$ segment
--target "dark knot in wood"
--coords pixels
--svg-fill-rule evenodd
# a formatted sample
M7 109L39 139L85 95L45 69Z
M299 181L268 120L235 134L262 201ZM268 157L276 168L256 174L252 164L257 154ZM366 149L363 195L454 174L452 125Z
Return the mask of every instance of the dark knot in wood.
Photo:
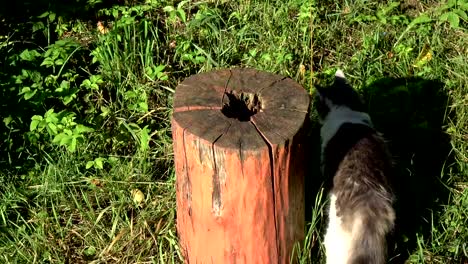
M254 115L262 109L262 105L261 98L257 94L251 93L246 93L242 92L238 93L235 91L229 91L224 94L226 102L224 102L221 111L226 117L238 119L238 120L243 122L250 121L250 117Z

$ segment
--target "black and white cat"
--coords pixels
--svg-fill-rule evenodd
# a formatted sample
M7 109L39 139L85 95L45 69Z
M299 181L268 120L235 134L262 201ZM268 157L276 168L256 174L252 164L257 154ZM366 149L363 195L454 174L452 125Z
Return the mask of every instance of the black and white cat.
M333 186L330 192L329 219L324 241L327 264L383 264L386 260L386 236L393 229L395 218L393 203L394 197L390 187L391 159L384 141L380 134L375 130L358 93L349 85L342 71L338 70L335 75L335 82L331 87L325 88L317 87L319 97L317 109L322 123L321 131L322 147L322 170L326 179L333 179Z

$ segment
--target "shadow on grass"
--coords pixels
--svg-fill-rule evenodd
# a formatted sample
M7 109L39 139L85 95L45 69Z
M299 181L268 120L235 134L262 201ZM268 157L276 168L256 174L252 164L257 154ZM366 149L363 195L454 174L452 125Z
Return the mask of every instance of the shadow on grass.
M412 252L417 248L417 234L421 235L426 239L430 237L431 229L431 222L437 222L436 218L443 205L448 199L449 192L446 187L449 178L442 178L445 163L450 165L450 138L443 131L448 98L444 91L442 82L435 80L427 80L419 78L383 78L362 89L364 99L368 106L368 110L376 129L383 133L394 159L395 167L394 190L397 197L395 207L397 215L396 226L394 231L390 238L388 255L391 263L404 263ZM312 146L311 153L313 157L310 175L306 180L306 221L311 222L311 213L315 198L321 186L325 186L325 195L331 189L331 179L323 179L320 173L320 138L319 125L314 122L312 126L311 136ZM326 219L322 219L319 232L323 235ZM316 256L320 247L316 246L312 250L311 254Z
M369 113L377 130L383 133L388 142L395 164L394 190L397 196L395 207L397 215L396 226L389 245L389 253L390 263L403 263L417 247L416 234L422 235L426 239L430 237L432 221L437 222L435 218L448 198L450 192L446 187L448 179L443 177L444 164L450 164L449 159L451 149L449 136L442 131L445 125L448 97L444 90L443 83L437 80L427 80L419 78L384 78L364 88L364 98L369 107Z

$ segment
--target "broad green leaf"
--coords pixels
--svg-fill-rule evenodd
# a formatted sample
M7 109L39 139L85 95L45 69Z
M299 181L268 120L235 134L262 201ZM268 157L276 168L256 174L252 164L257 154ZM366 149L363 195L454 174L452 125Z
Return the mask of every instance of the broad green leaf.
M61 139L59 143L59 145L64 146L62 145L69 146L71 144L73 137L71 136L65 135L64 133L64 135Z
M147 112L148 110L148 106L146 102L142 102L138 103L138 104L140 108L143 112Z
M65 60L58 58L60 59L55 60L54 64L55 62L55 65L63 65L64 61Z
M183 0L185 1L181 1L179 4L178 2L177 9L183 9L183 6L190 2L190 0Z
M459 6L461 10L468 11L468 1L464 2L459 3Z
M39 115L35 115L30 118L33 120L37 120L42 121L43 119L43 117Z
M431 22L431 18L426 14L423 14L419 16L410 22L412 23L410 24L414 25L424 23Z
M44 81L46 85L55 85L56 80L57 82L58 76L53 75L49 75L47 76L46 76Z
M145 73L149 75L152 75L153 73L153 68L149 66L145 67Z
M76 94L73 94L65 96L62 100L65 105L68 105L76 96Z
M49 21L52 22L55 20L56 16L56 14L51 12L49 15Z
M57 40L54 44L59 46L62 47L66 46L71 47L77 46L78 44L77 42L70 38L65 39Z
M86 248L83 253L84 253L84 255L88 257L92 257L92 256L96 255L97 251L95 247L94 246L90 246Z
M71 136L72 134L73 136L72 130L68 129L64 129L63 132L64 133L67 135Z
M49 11L45 12L38 16L38 18L44 18L49 15L49 12L47 12Z
M64 80L63 79L60 85L56 90L55 88L55 92L62 92L69 89L70 85L68 81Z
M133 91L127 91L126 93L125 91L125 95L124 93L126 99L132 98L136 98L137 97L137 93Z
M56 135L58 133L57 130L57 126L53 123L48 123L47 126L52 133L50 134Z
M40 66L54 66L54 62L53 58L47 57L46 57L43 62L42 62Z
M89 79L85 79L82 84L83 85L87 87L90 87L91 85L91 81Z
M41 21L36 22L34 23L32 28L33 32L37 32L36 31L44 29L45 27L44 23Z
M52 108L48 110L47 111L44 116L49 116L53 114L54 113L54 109Z
M448 7L452 7L456 6L457 2L457 0L448 0L447 5Z
M19 55L22 60L29 61L33 61L35 58L40 57L40 53L35 50L28 50L26 49Z
M142 151L146 151L148 149L149 145L149 139L150 141L148 126L146 126L141 130L140 137L140 150Z
M196 56L195 58L195 62L198 63L202 63L206 61L206 58L203 56Z
M162 81L163 81L168 79L168 75L164 73L158 73L158 79Z
M154 71L155 73L159 73L163 71L165 69L165 65L160 65L156 67L155 67Z
M192 54L186 53L182 55L181 59L184 60L192 60L193 57Z
M90 78L93 83L100 84L104 82L102 79L102 76L100 75L91 75L91 78Z
M3 118L3 123L4 121L5 126L8 126L11 122L13 119L11 115L10 116Z
M74 131L75 129L76 134L80 134L84 133L93 132L94 130L93 128L87 127L81 124L79 124L75 127Z
M71 141L71 144L69 145L69 149L72 153L73 152L76 150L77 143L77 140L74 136Z
M186 21L186 14L184 10L182 9L178 9L179 16L182 22L185 23Z
M101 113L100 115L104 117L108 115L110 112L109 108L105 107L106 106L101 106L100 111L101 109Z
M459 26L459 17L456 13L452 12L448 12L448 14L447 19L450 24L452 28L458 28Z
M468 17L465 11L460 9L457 9L453 11L455 13L460 17L465 20L468 20Z
M94 161L95 167L99 169L103 169L103 161L104 159L100 157L98 159L97 157Z
M118 158L114 157L109 157L107 160L110 165L114 165L118 163L117 162L120 160Z
M32 120L30 124L30 131L33 131L37 128L38 124L42 121L38 120Z
M94 165L94 161L88 161L86 164L86 169L88 169L92 167Z
M27 93L31 91L31 88L29 87L23 87L19 93L17 94L20 95Z
M33 91L26 92L24 95L25 100L29 100L30 99L36 94L37 90L31 90Z
M42 83L37 83L37 80L33 80L36 82L32 84L31 87L31 88L35 88L42 89ZM34 76L32 76L30 77L33 79L36 79L32 77Z
M47 122L52 122L56 123L58 120L56 116L56 113L54 113L54 109L52 108L48 110L44 115L44 118L45 116Z
M57 134L53 139L52 142L56 144L63 145L67 139L68 137L67 135L63 133L61 133Z
M176 9L175 8L171 6L167 6L163 8L163 11L168 12L172 12Z
M447 21L448 15L450 13L443 13L439 18L440 21Z
M51 53L52 55L53 49L49 49L51 48L47 49L44 55L42 56L45 58L50 57Z
M95 56L93 56L92 59L91 63L93 64L99 61L99 59Z
M441 21L447 21L449 22L451 27L454 28L458 28L459 24L459 17L457 13L453 12L447 12L443 14L439 17L440 22Z

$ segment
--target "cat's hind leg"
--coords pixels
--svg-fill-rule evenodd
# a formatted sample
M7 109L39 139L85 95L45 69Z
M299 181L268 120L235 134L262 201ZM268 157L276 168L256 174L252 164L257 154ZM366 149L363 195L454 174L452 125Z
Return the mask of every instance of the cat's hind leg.
M324 240L324 242L326 253L326 264L344 264L348 263L350 257L352 244L352 230L348 230L345 226L342 218L337 215L336 204L336 196L332 194L330 198L329 213L329 219Z

